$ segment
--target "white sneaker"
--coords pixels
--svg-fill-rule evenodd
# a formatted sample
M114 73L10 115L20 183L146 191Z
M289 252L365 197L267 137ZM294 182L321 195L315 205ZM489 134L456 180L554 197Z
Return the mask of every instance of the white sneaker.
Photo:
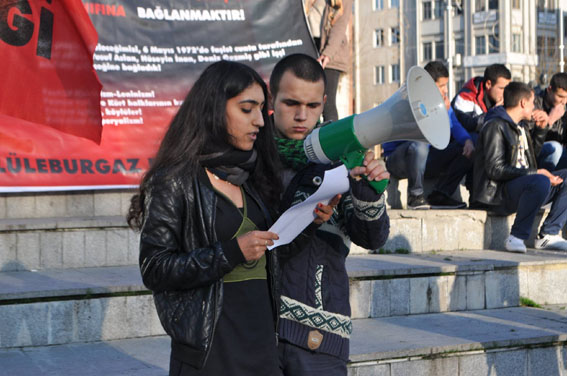
M538 236L535 241L535 248L539 249L556 250L567 251L567 240L563 239L561 235L557 234L558 235L553 235L545 234L541 238Z
M510 252L521 253L526 253L527 250L523 240L516 237L510 234L506 241L505 245L505 249Z

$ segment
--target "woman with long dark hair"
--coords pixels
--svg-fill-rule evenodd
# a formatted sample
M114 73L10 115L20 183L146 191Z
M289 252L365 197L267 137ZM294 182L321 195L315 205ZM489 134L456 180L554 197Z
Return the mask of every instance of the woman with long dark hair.
M161 323L172 339L170 375L278 375L275 327L278 309L278 262L275 251L266 252L267 246L272 245L277 235L267 231L274 217L268 208L277 208L281 190L277 169L277 150L274 145L272 125L266 110L267 88L260 76L252 69L240 63L223 61L209 65L197 80L167 130L153 164L141 182L139 193L132 198L128 221L132 228L141 230L140 265L143 282L153 293L156 307Z

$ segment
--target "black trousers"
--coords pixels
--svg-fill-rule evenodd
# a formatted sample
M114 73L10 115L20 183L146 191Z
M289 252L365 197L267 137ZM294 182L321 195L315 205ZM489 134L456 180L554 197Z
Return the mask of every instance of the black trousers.
M334 121L338 120L338 114L336 104L336 94L341 71L333 69L326 68L324 71L327 79L327 85L325 93L327 95L327 99L323 111L323 117L324 121Z
M347 367L346 362L339 358L326 354L313 352L283 341L278 344L280 367L284 376L310 376L314 375L335 376L347 376Z

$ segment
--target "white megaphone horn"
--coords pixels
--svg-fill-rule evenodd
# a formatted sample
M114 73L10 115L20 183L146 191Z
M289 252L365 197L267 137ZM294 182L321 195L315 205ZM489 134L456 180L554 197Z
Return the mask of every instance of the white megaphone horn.
M427 71L422 68L415 66L409 69L406 81L398 91L379 106L360 114L348 117L315 129L304 141L304 151L310 161L317 163L330 163L341 160L349 169L361 165L366 150L378 144L391 141L406 140L426 141L438 149L443 149L448 145L450 136L450 121L444 101L435 83ZM372 181L371 185L378 191L383 191L388 181L380 182Z

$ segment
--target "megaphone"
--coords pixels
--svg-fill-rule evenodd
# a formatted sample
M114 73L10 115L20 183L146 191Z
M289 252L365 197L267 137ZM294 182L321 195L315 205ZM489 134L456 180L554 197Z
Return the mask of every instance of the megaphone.
M328 124L313 131L304 141L304 150L307 157L311 162L328 164L340 160L350 169L362 164L366 150L378 144L391 141L406 140L426 141L439 150L446 148L449 142L450 134L450 121L444 101L435 83L427 71L417 66L412 66L408 72L406 81L399 90L382 104L372 109L357 115L353 115ZM378 192L384 192L388 181L370 181L371 186Z

